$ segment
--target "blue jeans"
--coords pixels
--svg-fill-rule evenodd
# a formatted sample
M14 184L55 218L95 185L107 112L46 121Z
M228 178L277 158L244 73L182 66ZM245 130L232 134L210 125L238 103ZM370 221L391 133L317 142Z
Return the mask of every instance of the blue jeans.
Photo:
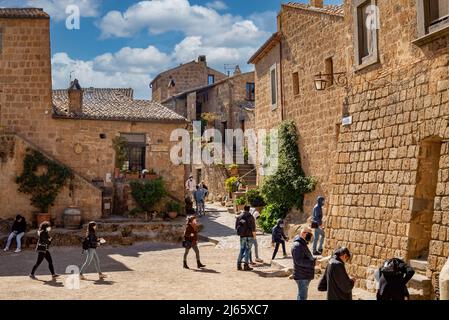
M321 251L323 250L323 246L325 235L324 230L320 228L316 228L314 233L313 248L313 252L316 252L317 250L317 246L318 240L320 237L320 241L318 250Z
M95 248L91 248L89 250L88 248L86 260L80 270L80 275L83 275L84 270L91 264L92 260L94 261L94 265L97 272L98 273L100 274L101 272L100 265L100 261Z
M256 259L259 259L258 244L258 243L256 238L250 238L251 244L251 246L254 246L255 254ZM250 250L249 255L249 261L252 262L253 262L252 255L252 250Z
M205 205L204 201L200 201L196 202L196 213L201 216L201 215L205 215Z
M247 264L249 263L249 259L251 252L251 247L253 242L253 238L251 237L241 237L240 240L240 253L238 259L237 264L241 264L243 258L243 256L245 260L245 264Z
M297 300L307 300L308 294L308 288L311 281L312 280L296 280L296 282L298 286L298 293Z
M9 250L11 243L14 237L16 239L17 245L16 249L19 250L21 250L21 240L24 235L24 232L21 233L11 232L7 240L7 243L5 247L6 250Z

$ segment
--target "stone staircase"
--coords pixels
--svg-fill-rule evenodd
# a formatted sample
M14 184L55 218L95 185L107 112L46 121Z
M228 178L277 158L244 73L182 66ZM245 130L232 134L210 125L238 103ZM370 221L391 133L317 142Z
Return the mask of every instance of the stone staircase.
M243 178L243 180L246 184L249 187L256 186L257 184L257 173L255 169L255 166L251 164L239 164L238 166L239 176Z
M432 287L431 280L426 276L427 266L427 260L411 259L409 262L410 266L415 270L415 274L408 284L410 295L410 300L427 300L431 299L432 293Z

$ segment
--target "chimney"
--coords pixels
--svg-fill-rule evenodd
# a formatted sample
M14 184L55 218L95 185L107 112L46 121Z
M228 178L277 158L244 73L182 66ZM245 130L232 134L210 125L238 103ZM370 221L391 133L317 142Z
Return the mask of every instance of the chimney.
M77 79L75 79L71 84L69 88L68 89L69 107L68 111L71 113L81 113L82 111L83 97L83 91Z
M323 0L310 0L310 4L311 6L319 8L323 8Z
M240 68L239 65L237 65L234 71L234 76L237 75L241 74L242 73Z
M204 63L202 64L207 65L207 63L206 56L204 55L200 55L198 58L198 63Z
M176 93L176 86L175 82L170 75L170 79L169 81L167 93L168 97L166 98L169 98L175 95Z

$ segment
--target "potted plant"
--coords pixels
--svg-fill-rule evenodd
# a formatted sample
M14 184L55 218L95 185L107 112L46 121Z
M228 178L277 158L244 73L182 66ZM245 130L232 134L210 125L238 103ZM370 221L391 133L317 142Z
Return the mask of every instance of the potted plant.
M150 180L154 180L158 178L158 176L154 170L152 169L146 169L142 171L142 178L145 179Z
M115 163L114 176L116 179L120 177L121 171L124 165L128 158L126 147L126 141L123 137L119 136L117 136L112 140L113 148L115 151Z
M244 207L247 203L246 197L244 196L237 198L234 203L235 203L236 209L236 213L237 213L241 212L244 208Z
M121 244L124 245L132 245L133 243L132 231L131 227L127 226L125 226L121 231L122 238L121 239Z
M126 179L129 180L136 180L140 178L140 176L139 171L135 170L128 170L126 173Z
M201 118L207 122L207 124L212 126L216 120L220 118L218 114L214 113L208 113L206 112L201 114Z
M74 176L70 169L49 159L41 153L35 150L28 149L23 162L24 169L22 174L16 178L16 182L19 186L19 192L31 195L31 204L39 210L36 214L37 221L36 222L38 227L44 221L50 221L51 217L48 210L53 206L56 199L62 189L68 182L73 180ZM70 183L70 190L74 189L72 183Z
M238 170L239 166L236 164L231 164L230 166L229 164L228 170L230 171L230 175L233 176L238 176L239 172Z
M245 146L243 150L244 162L247 163L248 163L249 157L249 149L246 147Z
M246 194L246 196L250 205L253 207L260 213L263 211L264 207L266 204L259 190L260 189L250 189Z
M225 186L226 190L229 194L229 198L231 198L232 193L236 191L237 191L238 187L238 178L236 177L231 177L225 180Z
M166 195L166 191L163 180L160 176L157 180L138 180L130 182L131 192L132 197L136 202L139 207L143 210L147 212L154 212L156 208L153 207Z
M169 218L174 219L176 218L182 209L182 205L178 202L174 201L171 201L167 203L167 213Z

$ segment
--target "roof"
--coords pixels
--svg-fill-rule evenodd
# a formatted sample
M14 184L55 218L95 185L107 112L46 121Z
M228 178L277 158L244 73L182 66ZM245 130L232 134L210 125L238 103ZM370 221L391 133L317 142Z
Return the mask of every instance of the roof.
M134 121L149 122L187 122L185 118L157 102L146 100L133 100L133 89L95 88L83 89L83 102L82 113L68 112L69 103L68 96L68 90L53 90L53 118L75 119L98 120Z
M42 19L50 19L50 16L40 8L0 8L0 18L15 18Z
M312 6L308 4L292 2L287 3L282 5L284 6L298 9L319 13L333 15L342 17L344 16L344 12L343 5L325 5L321 8L319 7Z
M255 72L253 71L250 72L242 73L228 77L227 77L212 84L198 87L187 90L174 95L162 101L162 105L163 104L169 101L174 98L179 98L194 92L204 91L208 89L212 88L229 80L231 80L237 77L250 74Z
M280 32L276 32L259 48L253 56L249 59L248 64L255 64L259 61L261 57L271 50L274 46L278 44L281 39L281 34Z

